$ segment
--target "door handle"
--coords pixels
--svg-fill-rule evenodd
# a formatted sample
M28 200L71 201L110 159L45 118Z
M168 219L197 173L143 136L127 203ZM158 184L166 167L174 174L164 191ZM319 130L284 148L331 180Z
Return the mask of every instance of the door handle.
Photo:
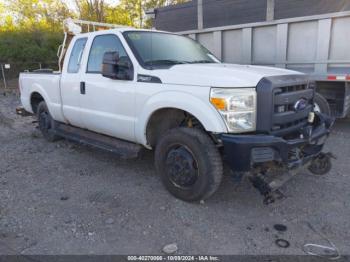
M86 94L86 91L85 82L80 82L80 93L82 94Z

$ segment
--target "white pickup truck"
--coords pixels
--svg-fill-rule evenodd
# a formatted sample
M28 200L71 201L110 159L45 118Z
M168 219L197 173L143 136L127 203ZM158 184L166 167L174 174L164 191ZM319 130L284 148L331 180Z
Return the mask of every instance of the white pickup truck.
M330 155L321 152L333 120L313 110L314 90L306 75L294 71L258 66L238 65L222 63L197 42L189 38L166 32L125 28L117 28L109 30L78 34L74 36L67 50L61 72L42 71L21 73L19 81L22 104L26 111L37 115L40 129L44 137L50 141L63 137L109 150L125 157L135 157L141 148L155 149L155 166L166 188L175 196L186 201L196 201L208 198L216 191L220 184L223 172L223 161L227 162L235 174L249 174L254 185L266 196L278 188L281 183L289 178L289 171L307 165L314 174L327 173L330 168ZM285 170L276 178L269 180L269 172L277 169Z

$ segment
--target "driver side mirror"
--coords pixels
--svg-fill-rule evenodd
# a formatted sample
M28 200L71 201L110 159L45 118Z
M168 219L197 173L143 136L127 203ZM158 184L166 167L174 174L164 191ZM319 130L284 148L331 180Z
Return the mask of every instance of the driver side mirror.
M126 80L132 80L133 78L133 70L132 65L128 58L122 57L122 60L119 56L119 54L116 50L112 52L105 52L103 57L102 68L102 75L105 77L113 79ZM121 61L124 60L126 61Z

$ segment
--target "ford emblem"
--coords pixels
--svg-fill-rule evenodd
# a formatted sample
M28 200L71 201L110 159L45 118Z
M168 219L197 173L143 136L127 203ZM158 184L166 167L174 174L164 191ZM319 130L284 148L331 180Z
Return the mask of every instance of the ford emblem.
M294 105L294 110L296 111L300 111L304 110L307 106L308 105L308 101L306 99L302 98L297 101L296 102Z

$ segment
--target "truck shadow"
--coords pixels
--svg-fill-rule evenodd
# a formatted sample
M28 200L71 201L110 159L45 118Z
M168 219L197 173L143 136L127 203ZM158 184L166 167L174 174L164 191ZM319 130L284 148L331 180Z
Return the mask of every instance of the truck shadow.
M167 198L173 198L165 189L161 183L160 179L157 174L154 165L154 152L146 149L142 150L138 158L132 159L124 159L115 154L66 140L62 140L62 147L68 146L89 163L99 162L99 169L106 170L106 174L102 171L92 171L95 169L93 164L89 164L79 173L84 177L84 171L86 176L110 176L111 172L115 171L113 175L119 180L126 176L128 181L125 181L125 187L135 184L145 188L143 189L152 188L155 194L165 194ZM251 184L249 180L244 176L241 181L235 180L229 168L225 164L223 180L220 187L216 193L209 199L204 202L210 205L215 205L219 203L231 205L241 204L242 199L244 199L244 204L249 208L267 208L263 203L263 197ZM304 179L299 180L304 174L299 174L292 179L294 184L298 187L305 182ZM273 206L279 206L285 199L270 205ZM287 192L287 198L293 197ZM306 173L306 176L312 176ZM193 204L195 205L199 203L192 203Z

